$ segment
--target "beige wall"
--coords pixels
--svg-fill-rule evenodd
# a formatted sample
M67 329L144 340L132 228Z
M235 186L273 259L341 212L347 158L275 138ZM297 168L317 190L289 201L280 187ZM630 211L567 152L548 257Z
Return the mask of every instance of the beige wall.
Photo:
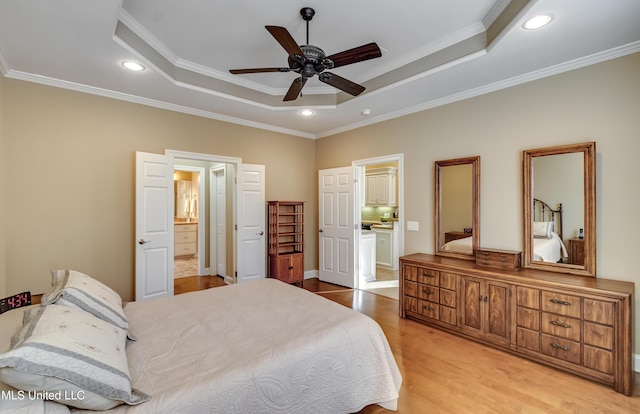
M5 201L6 199L4 189L5 163L4 162L4 122L3 120L4 84L2 76L0 74L0 297L4 297L7 296L6 289L6 267L5 244Z
M393 120L318 140L317 165L319 169L349 165L352 161L388 154L405 153L405 219L420 222L420 232L405 231L405 253L434 252L434 161L477 155L481 155L481 246L517 250L523 248L522 150L556 145L593 141L597 141L597 277L632 281L636 283L635 325L636 339L636 353L640 353L640 273L636 264L639 244L633 221L640 204L640 164L637 160L640 149L640 53L628 56Z
M306 251L315 252L315 190L313 184L316 178L314 141L125 102L4 78L4 150L2 164L6 177L6 190L1 193L1 199L6 201L6 235L6 287L8 295L26 289L35 293L44 292L50 284L49 269L72 268L90 274L112 287L127 300L133 299L134 290L134 257L135 151L162 153L167 149L239 157L246 163L266 165L266 199L307 200ZM306 255L305 270L314 269L315 257Z

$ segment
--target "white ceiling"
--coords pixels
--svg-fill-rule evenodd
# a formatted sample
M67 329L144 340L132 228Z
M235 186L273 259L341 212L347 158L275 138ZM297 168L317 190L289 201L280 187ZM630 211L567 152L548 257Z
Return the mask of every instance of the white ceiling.
M367 125L640 51L640 0L409 0L291 1L131 0L1 0L0 5L0 67L6 77L56 86L309 138L317 138ZM354 98L314 79L308 81L299 99L285 104L281 100L297 73L230 75L229 69L287 66L287 54L263 26L268 25L285 26L300 45L306 43L306 25L298 11L306 6L315 8L316 14L310 24L309 43L320 47L329 55L373 41L383 50L383 57L330 70L368 88L364 93ZM542 12L554 17L549 25L534 32L521 28L526 19ZM140 73L125 72L120 62L135 59L148 68ZM316 115L305 118L298 114L302 108L313 108ZM361 115L368 108L371 115Z

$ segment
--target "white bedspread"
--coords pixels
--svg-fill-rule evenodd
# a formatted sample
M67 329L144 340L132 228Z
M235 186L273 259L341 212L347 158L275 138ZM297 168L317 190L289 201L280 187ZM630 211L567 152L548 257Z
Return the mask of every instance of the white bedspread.
M557 263L561 258L568 257L567 251L562 241L557 233L552 232L550 238L533 238L533 245L534 261L540 261L552 263Z
M342 413L356 412L366 405L377 403L386 408L395 410L401 381L401 376L385 336L377 323L366 316L307 291L272 279L265 279L238 285L234 285L142 302L130 302L125 308L131 331L138 339L127 348L133 386L151 395L152 400L136 406L119 406L107 412L124 414L153 413L179 414L230 413Z
M473 254L472 236L454 240L453 240L443 245L442 250L445 251L462 253Z

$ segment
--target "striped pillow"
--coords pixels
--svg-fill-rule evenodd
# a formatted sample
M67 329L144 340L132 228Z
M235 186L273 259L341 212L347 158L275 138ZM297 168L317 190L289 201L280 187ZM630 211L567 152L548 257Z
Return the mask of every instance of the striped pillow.
M126 334L124 330L81 310L53 304L45 307L38 307L25 311L25 323L22 329L13 336L11 349L0 356L0 381L21 390L44 393L45 398L78 408L96 410L107 410L123 403L131 405L139 404L150 399L148 395L132 390L125 348Z
M84 310L99 318L123 329L128 330L128 321L123 310L121 297L109 287L85 274L72 270L51 270L52 280L52 289L43 295L41 301L42 305L48 305L54 303Z

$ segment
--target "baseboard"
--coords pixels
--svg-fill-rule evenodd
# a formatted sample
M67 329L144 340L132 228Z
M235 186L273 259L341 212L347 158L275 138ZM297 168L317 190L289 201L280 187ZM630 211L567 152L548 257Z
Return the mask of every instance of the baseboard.
M640 373L640 354L634 354L633 357L633 365L632 367L634 371Z
M318 270L314 269L315 270L309 270L304 272L304 279L318 278Z

